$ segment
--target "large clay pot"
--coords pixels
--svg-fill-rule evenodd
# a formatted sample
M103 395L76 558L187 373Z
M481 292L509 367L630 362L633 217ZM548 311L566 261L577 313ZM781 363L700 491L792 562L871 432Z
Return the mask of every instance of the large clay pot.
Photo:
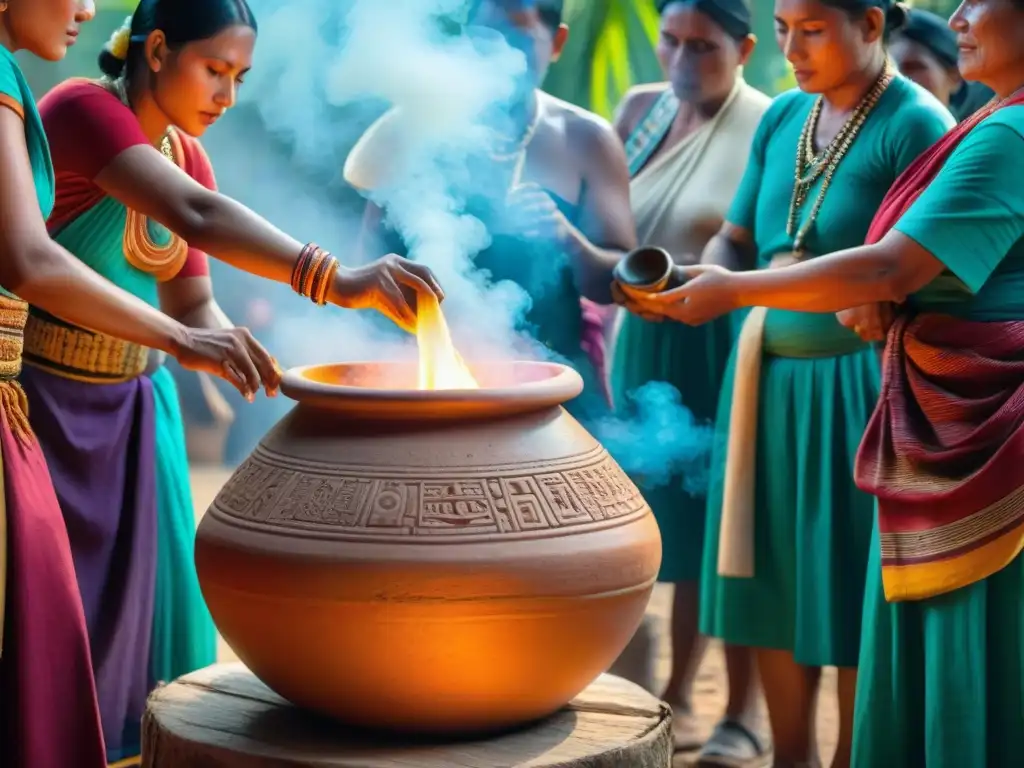
M559 406L582 391L579 375L562 365L520 362L474 371L484 387L474 392L417 391L415 367L397 363L321 366L287 372L281 390L299 402L231 477L204 517L197 533L196 562L204 596L226 642L261 680L291 702L356 725L435 733L469 733L509 727L549 715L579 693L616 659L640 623L661 562L660 535L648 505L606 450Z

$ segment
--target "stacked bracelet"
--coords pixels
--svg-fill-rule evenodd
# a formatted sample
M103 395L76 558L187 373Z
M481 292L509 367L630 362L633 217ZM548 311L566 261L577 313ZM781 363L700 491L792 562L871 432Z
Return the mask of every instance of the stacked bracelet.
M321 249L314 243L309 243L304 246L297 259L293 267L291 278L291 286L293 290L301 295L306 295L302 289L307 275L310 261L313 255Z
M328 294L335 274L339 266L338 260L325 251L324 258L315 268L310 286L310 297L314 303L321 306L326 304Z
M337 259L314 243L308 243L302 250L293 268L291 279L291 287L299 294L310 299L317 305L325 304L333 278L339 266Z

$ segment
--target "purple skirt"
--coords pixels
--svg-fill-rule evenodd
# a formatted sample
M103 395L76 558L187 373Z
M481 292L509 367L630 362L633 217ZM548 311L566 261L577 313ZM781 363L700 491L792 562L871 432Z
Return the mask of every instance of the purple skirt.
M151 685L149 662L156 568L156 512L154 404L151 382L146 376L115 384L96 384L73 381L26 365L20 378L29 400L29 419L44 453L66 525L90 641L97 695L109 762L140 754L140 722Z

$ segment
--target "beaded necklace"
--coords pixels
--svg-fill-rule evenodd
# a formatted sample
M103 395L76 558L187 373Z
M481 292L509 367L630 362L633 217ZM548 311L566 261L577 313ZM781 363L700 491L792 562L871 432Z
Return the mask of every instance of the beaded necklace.
M840 161L845 157L864 123L895 76L895 70L888 60L878 78L833 139L819 154L814 151L814 139L820 118L824 101L823 95L817 98L804 124L799 138L796 155L795 182L790 204L787 225L787 235L793 238L793 252L799 256L802 252L808 233L813 226ZM821 187L809 215L803 225L798 227L799 214L813 186L823 176Z
M542 106L535 93L533 114L530 122L521 136L513 140L496 131L492 131L495 147L489 154L490 160L499 164L513 163L512 178L510 189L514 189L520 185L525 168L527 151L533 139L540 124L542 116Z

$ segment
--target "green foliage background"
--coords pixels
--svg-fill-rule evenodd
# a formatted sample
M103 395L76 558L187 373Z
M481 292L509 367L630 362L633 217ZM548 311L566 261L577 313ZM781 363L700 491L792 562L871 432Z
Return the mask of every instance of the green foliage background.
M654 52L659 20L654 0L564 0L564 15L570 29L570 38L561 60L553 66L544 88L561 98L610 117L622 95L635 83L659 81L662 76ZM755 31L763 42L759 45L747 70L746 77L751 84L769 93L776 93L792 86L786 64L772 42L772 0L752 0L755 5ZM130 13L137 4L137 0L97 0L101 15L92 26L104 28L104 40L114 22L101 17L109 16L118 20L118 15Z
M570 38L560 61L553 66L543 87L552 94L610 118L623 94L634 84L659 81L662 75L653 50L658 36L659 19L654 0L564 0L564 17L570 28ZM774 41L773 0L749 0L753 3L754 31L760 41L744 74L750 84L771 96L795 86L790 70ZM100 11L116 19L119 14L131 13L138 0L98 0ZM957 0L912 0L911 5L926 8L948 17L958 5ZM99 18L94 26L104 28L103 38L108 34L113 23Z
M570 29L570 37L561 59L553 67L545 85L546 90L559 97L609 117L626 90L634 84L658 81L663 77L653 51L658 35L659 16L653 0L564 0L564 18ZM772 0L754 0L754 30L760 41L744 75L752 85L770 94L775 94L794 85L788 67L773 42Z
M565 19L570 28L570 38L561 60L554 65L544 88L559 97L610 117L622 95L634 84L660 80L662 76L653 50L658 36L658 16L654 0L564 0ZM759 42L743 76L750 84L768 94L775 95L796 85L789 67L774 41L773 0L752 0L754 32ZM925 8L948 17L958 5L958 0L916 0L909 5Z

